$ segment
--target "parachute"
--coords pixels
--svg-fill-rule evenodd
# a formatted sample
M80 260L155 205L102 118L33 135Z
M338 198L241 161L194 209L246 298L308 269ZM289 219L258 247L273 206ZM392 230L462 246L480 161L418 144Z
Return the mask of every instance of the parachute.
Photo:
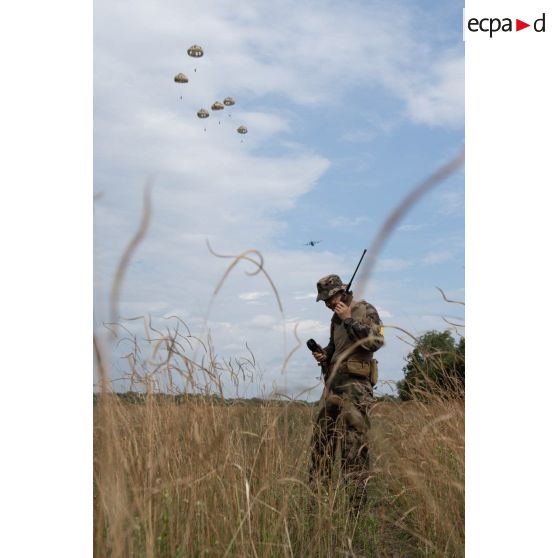
M212 104L211 109L214 111L219 111L224 109L224 105L218 101L216 101ZM218 122L219 126L220 124L220 119Z
M188 48L187 52L189 56L196 58L202 57L204 53L202 47L194 44L189 48Z
M174 78L174 81L177 83L188 83L188 79L186 75L182 73L178 73Z

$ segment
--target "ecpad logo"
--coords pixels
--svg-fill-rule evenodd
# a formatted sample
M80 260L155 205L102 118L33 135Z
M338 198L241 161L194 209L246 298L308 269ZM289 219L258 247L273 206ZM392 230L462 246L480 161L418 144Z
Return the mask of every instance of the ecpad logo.
M483 18L481 19L473 18L468 19L468 30L472 32L488 32L491 39L493 34L500 31L505 32L513 32L512 18ZM543 13L541 17L535 20L533 24L533 28L535 32L545 32L545 13ZM519 19L515 19L515 31L520 31L528 27L532 25Z

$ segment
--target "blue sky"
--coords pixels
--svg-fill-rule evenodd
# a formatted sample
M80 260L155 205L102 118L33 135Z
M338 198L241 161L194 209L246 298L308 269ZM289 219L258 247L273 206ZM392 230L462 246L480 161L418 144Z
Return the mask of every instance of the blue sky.
M262 390L276 389L294 395L316 384L317 369L304 346L293 356L286 374L280 374L285 353L283 326L287 333L287 350L296 344L291 331L297 322L300 337L326 343L330 312L312 299L317 279L332 272L348 280L363 248L368 247L388 213L411 188L459 151L463 145L464 75L461 22L462 6L451 1L440 5L424 2L177 2L96 2L94 18L94 190L102 195L95 202L95 326L108 319L108 296L117 261L140 220L143 189L148 179L153 180L153 215L148 234L134 256L125 278L120 303L122 317L150 314L155 323L169 323L164 318L176 313L201 335L211 294L229 262L212 256L205 247L207 238L218 253L237 254L252 248L261 252L286 309L284 324L264 277L245 275L250 265L242 263L231 275L211 309L209 324L218 356L226 358L246 354L245 343L253 350L262 372ZM463 306L445 304L435 286L442 287L451 298L464 299L464 178L460 170L417 204L390 238L363 295L378 308L385 324L402 327L415 335L448 327L441 317L462 321ZM408 346L389 328L385 347L377 353L382 381L400 380ZM238 103L217 123L213 114L203 125L195 111L231 94ZM185 50L193 43L202 45L206 54L199 61L188 57ZM178 71L187 74L191 82L179 86L172 81ZM113 354L113 377L121 376L121 361ZM243 142L235 130L241 123L250 129ZM323 240L314 248L303 246L310 239ZM311 398L319 396L319 386L309 393Z

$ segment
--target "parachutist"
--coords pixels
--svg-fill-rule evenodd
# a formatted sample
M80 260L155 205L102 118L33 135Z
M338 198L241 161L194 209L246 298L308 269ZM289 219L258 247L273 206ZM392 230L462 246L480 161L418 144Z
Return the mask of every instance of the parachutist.
M234 98L230 97L226 97L223 101L223 104L228 107L234 106L235 102ZM228 114L228 117L231 117L230 111Z
M198 58L202 57L204 53L202 47L198 45L192 45L191 47L187 49L187 52L189 56L194 58ZM197 72L197 68L194 68L194 72Z

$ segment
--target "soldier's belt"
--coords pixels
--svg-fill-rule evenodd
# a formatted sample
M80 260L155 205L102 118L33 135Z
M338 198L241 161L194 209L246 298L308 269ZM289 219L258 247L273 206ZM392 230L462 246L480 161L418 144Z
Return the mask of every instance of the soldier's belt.
M378 381L378 364L375 359L367 360L362 360L352 358L354 359L348 359L339 366L339 373L351 376L369 379L372 385L375 386Z
M349 359L342 363L339 369L340 373L356 376L366 378L370 378L372 370L372 361L366 361L354 359Z

